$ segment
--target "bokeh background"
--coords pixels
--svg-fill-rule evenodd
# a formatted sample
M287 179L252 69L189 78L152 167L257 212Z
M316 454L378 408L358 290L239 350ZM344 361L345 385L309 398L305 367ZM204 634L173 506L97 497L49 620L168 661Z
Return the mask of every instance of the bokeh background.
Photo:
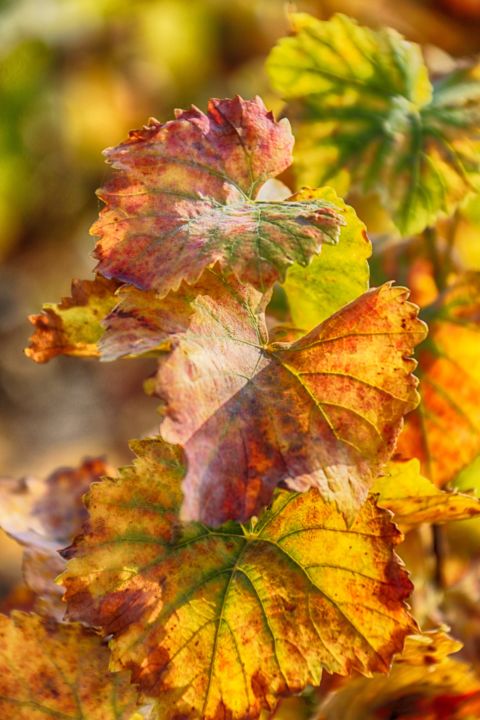
M208 97L261 94L269 107L280 112L282 103L270 92L263 68L264 58L279 37L289 31L284 0L0 0L0 475L44 475L60 465L76 465L86 455L105 455L114 466L128 458L127 439L143 434L155 425L155 402L145 397L140 386L149 369L148 361L104 364L61 357L44 366L35 365L22 354L30 333L26 315L40 310L41 304L69 294L71 277L89 277L94 264L91 254L94 242L87 232L100 207L94 192L108 174L101 155L102 148L120 142L131 128L140 126L152 115L163 121L170 117L173 108L196 104L205 109ZM398 29L408 38L459 56L480 51L480 0L308 0L296 2L295 7L325 18L340 10L374 26L387 24ZM20 551L3 538L1 547L0 593L17 577Z

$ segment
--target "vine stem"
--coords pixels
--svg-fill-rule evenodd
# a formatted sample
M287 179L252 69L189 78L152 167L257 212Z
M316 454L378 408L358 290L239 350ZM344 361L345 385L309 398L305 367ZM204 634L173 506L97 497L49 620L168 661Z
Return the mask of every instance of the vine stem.
M434 578L433 576L434 582L437 588L442 591L446 588L445 568L446 548L445 536L444 536L442 527L437 524L432 524L431 528L432 532L432 548L435 559Z
M448 247L444 257L441 256L438 250L438 236L435 227L427 227L423 233L427 254L432 264L436 283L440 293L446 289L448 271L447 266L450 260L456 226L454 226L451 230L448 240ZM433 575L433 580L437 588L442 591L446 588L445 568L446 548L445 538L442 527L434 523L431 525L432 541L432 549L435 560L435 565Z
M432 263L436 283L440 291L444 290L446 286L446 274L444 265L438 251L437 242L438 238L436 230L434 227L427 227L424 231L423 235L425 242L428 257Z

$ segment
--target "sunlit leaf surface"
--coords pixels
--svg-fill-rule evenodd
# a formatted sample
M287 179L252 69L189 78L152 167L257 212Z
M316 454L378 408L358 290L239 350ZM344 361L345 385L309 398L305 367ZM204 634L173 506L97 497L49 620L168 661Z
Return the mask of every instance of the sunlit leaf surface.
M381 506L389 509L394 513L396 522L403 526L413 526L426 522L440 523L467 518L480 514L480 501L475 496L456 492L439 490L431 481L421 475L420 470L420 462L416 459L404 462L389 462L385 474L377 479L372 488L372 493L379 493L378 502Z
M88 529L64 554L71 558L63 577L70 616L102 627L107 634L114 634L111 644L114 668L128 668L148 696L156 696L160 718L241 718L257 716L262 708L273 709L280 694L299 691L309 683L318 684L323 668L343 675L355 669L365 674L387 671L393 653L401 649L405 635L415 628L403 602L412 586L393 549L402 537L387 515L370 500L364 504L351 528L332 504L324 502L316 489L300 494L278 489L271 506L245 527L231 522L215 529L193 522L180 526L174 519L180 505L179 488L183 469L177 450L157 440L145 440L135 446L139 456L134 467L123 469L119 477L93 485L88 497L90 520Z
M367 290L369 285L369 269L367 260L371 253L371 245L366 233L365 225L361 222L352 208L344 203L336 194L332 188L323 188L318 190L303 189L295 197L299 199L317 198L326 200L333 205L345 223L341 226L338 244L334 245L324 244L320 254L315 256L306 268L296 263L289 268L284 286L292 318L296 326L308 331Z

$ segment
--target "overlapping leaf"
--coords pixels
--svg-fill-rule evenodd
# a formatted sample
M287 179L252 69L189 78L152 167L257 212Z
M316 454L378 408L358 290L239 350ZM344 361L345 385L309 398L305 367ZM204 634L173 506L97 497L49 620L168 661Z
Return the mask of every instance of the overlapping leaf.
M324 245L320 254L314 257L308 266L303 267L297 263L289 268L284 286L292 318L296 326L308 331L367 290L369 286L369 269L367 259L371 253L371 245L366 233L365 225L361 222L352 208L344 203L330 187L317 190L304 189L294 196L298 199L316 198L325 200L332 204L345 222L341 228L338 245Z
M36 330L26 354L38 362L44 362L59 354L98 357L102 360L112 360L126 356L133 357L148 353L157 353L168 348L172 337L188 327L191 304L197 295L212 292L212 285L222 283L222 273L217 266L204 272L199 280L192 285L183 282L176 292L171 292L163 298L154 291L143 291L131 285L123 285L105 280L99 275L95 281L75 281L71 298L58 305L48 305L41 315L31 316ZM289 270L284 284L293 320L298 328L309 329L363 292L368 288L368 266L367 261L371 248L364 226L353 211L329 187L318 190L304 190L293 197L295 202L311 201L328 203L338 215L341 228L338 245L323 245L321 254L313 259L306 268L296 263Z
M402 655L397 658L388 677L376 676L371 679L359 678L351 681L327 700L321 708L318 715L319 720L376 720L391 718L402 720L471 720L476 717L480 706L480 683L468 664L449 656L461 649L461 644L439 631L408 637Z
M26 720L126 720L132 719L136 704L136 691L129 683L128 673L112 674L108 672L109 651L99 637L79 624L59 624L53 620L14 611L10 617L0 616L0 716L5 719Z
M109 471L101 458L84 461L78 468L62 468L53 473L45 480L30 478L18 480L0 478L0 527L24 547L23 564L24 577L28 587L34 592L38 600L38 609L60 617L64 614L65 608L60 601L61 589L53 582L64 568L64 562L58 553L80 530L88 515L81 498L92 483Z
M160 359L154 390L165 402L165 418L160 429L165 440L183 445L188 459L188 472L184 485L184 517L217 524L229 519L247 519L270 500L273 488L283 482L296 491L318 486L323 498L334 502L351 518L365 497L369 486L391 454L405 414L417 405L416 381L411 374L416 363L408 357L425 333L423 324L416 318L416 308L406 301L407 291L387 285L366 293L293 344L267 344L263 316L259 311L260 295L231 283L221 291L197 296L188 329L177 338L169 355Z
M106 204L91 232L99 237L95 252L99 261L98 268L103 275L133 284L142 289L155 290L162 296L178 288L181 282L195 283L206 268L218 263L220 267L264 292L278 280L283 280L287 269L294 262L307 265L312 256L320 252L323 242L337 242L341 220L329 203L316 199L280 202L253 202L261 185L290 165L293 141L288 120L276 122L260 100L245 101L237 97L232 100L210 100L207 115L195 108L177 113L176 119L163 124L153 120L142 129L131 133L126 142L105 152L108 161L114 168L113 178L97 193Z
M441 213L450 213L468 194L480 192L480 72L478 66L456 72L431 85L419 46L406 41L392 29L374 30L359 26L354 20L338 14L328 21L320 21L303 13L291 16L295 35L281 40L271 53L268 63L272 85L291 103L291 115L295 120L297 172L301 183L316 186L329 183L344 193L351 187L365 193L376 191L403 235L421 231L436 220Z
M41 364L60 354L81 357L95 357L99 355L97 344L103 333L103 328L101 322L116 304L115 291L118 286L116 282L99 276L92 280L75 280L72 284L72 296L64 299L58 304L45 304L42 313L28 317L36 330L30 340L29 346L25 351L28 357Z
M419 361L422 401L417 411L409 417L405 430L400 437L398 449L401 456L408 458L415 456L421 460L423 472L437 485L441 486L452 480L459 471L473 461L480 452L480 273L467 273L441 295L436 303L425 309L425 316L429 325L429 340L420 350Z
M394 512L396 522L403 526L411 527L426 522L433 522L437 524L460 519L470 518L480 513L480 500L474 496L456 492L449 492L440 490L431 482L420 474L420 464L416 458L406 462L389 462L385 475L378 477L372 488L372 493L379 493L378 504Z
M413 625L403 602L412 587L392 548L402 538L387 514L369 500L360 511L352 527L348 528L342 515L314 489L301 494L277 490L272 506L245 527L231 522L214 530L200 523L178 524L182 465L176 449L155 439L136 444L139 456L134 467L122 470L119 478L93 485L89 494L90 526L66 553L71 559L63 576L70 616L98 625L114 637L111 644L114 667L127 667L147 694L157 697L159 718L255 718L263 707L273 709L280 694L299 690L309 683L319 684L322 668L343 674L355 669L365 674L387 671L393 653L399 650Z

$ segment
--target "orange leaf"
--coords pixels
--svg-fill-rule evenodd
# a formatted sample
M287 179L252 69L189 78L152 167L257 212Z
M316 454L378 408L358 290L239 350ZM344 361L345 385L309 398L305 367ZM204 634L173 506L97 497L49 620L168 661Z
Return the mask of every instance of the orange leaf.
M31 720L129 720L136 707L136 691L129 683L128 673L114 675L108 672L109 653L99 637L79 624L60 624L50 618L46 619L16 611L10 617L0 616L0 715L2 719Z
M322 323L303 338L291 344L267 344L260 296L232 285L219 292L219 286L195 299L188 329L174 340L172 353L161 359L154 389L165 403L165 419L160 430L165 440L184 446L188 462L183 517L218 524L228 519L245 520L270 501L273 488L283 482L296 491L318 486L322 497L335 503L351 519L367 495L368 488L392 453L404 414L414 408L418 401L415 378L410 374L416 365L409 357L415 344L424 338L425 331L414 306L407 302L407 290L389 285L369 291Z
M419 375L421 379L421 403L415 413L409 417L404 431L399 440L398 451L401 456L407 458L414 456L420 459L423 471L437 486L443 486L451 480L480 453L480 273L470 272L460 278L457 283L446 290L435 303L426 308L424 316L429 322L429 339L419 352Z
M44 363L61 354L80 357L95 357L99 354L97 344L103 333L102 320L116 304L115 292L118 286L116 282L98 276L93 280L75 280L72 284L72 296L64 299L58 304L45 304L41 313L29 316L29 320L35 326L35 331L30 339L28 347L25 351L26 355L38 363Z

